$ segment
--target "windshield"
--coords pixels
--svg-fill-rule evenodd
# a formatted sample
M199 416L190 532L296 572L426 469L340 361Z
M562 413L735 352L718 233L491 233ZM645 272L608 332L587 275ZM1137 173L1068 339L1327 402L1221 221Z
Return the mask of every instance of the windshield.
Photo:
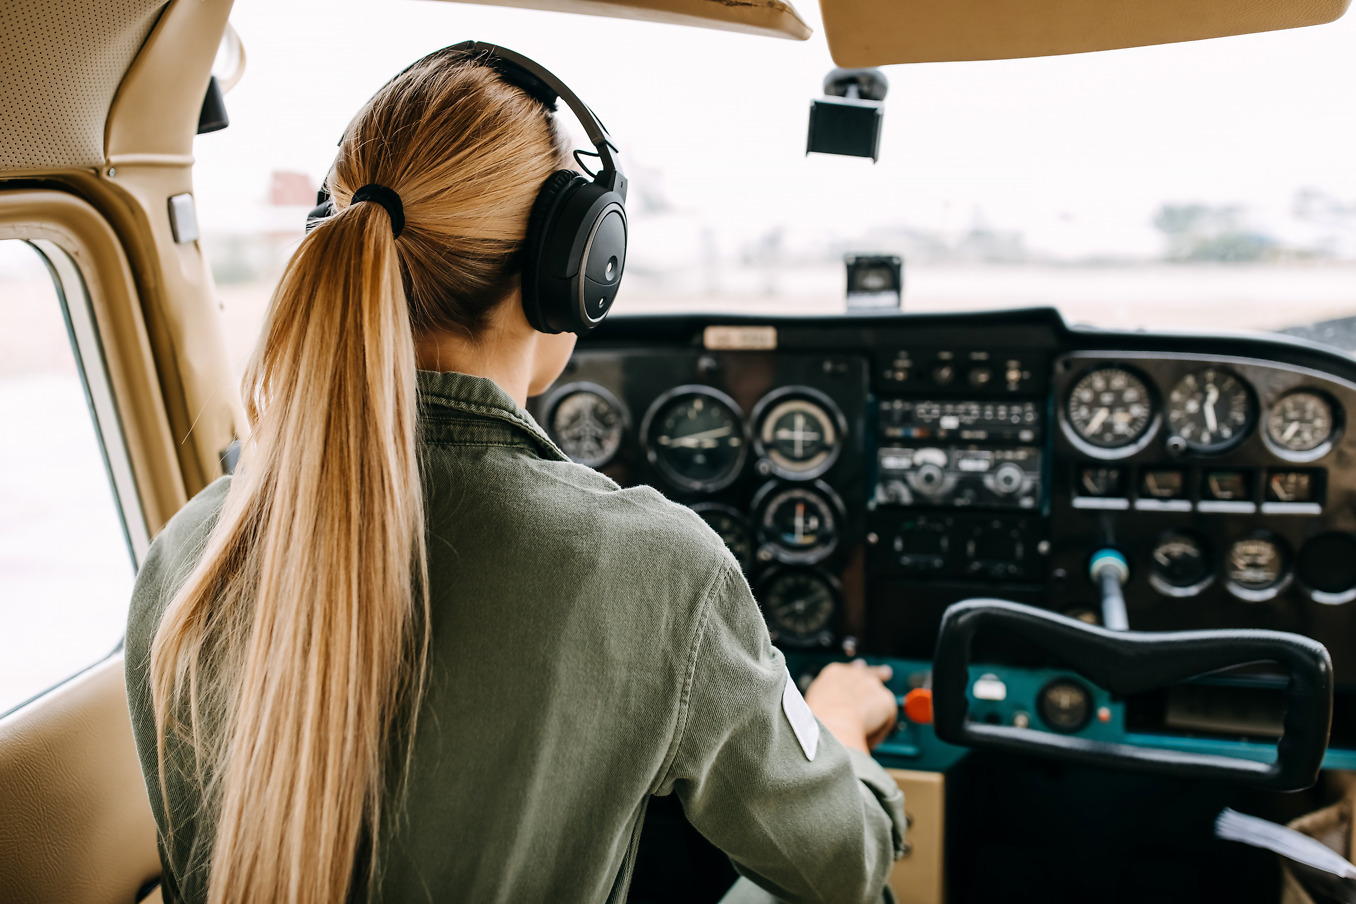
M1029 60L886 67L889 82L879 160L805 154L809 105L833 65L812 4L801 9L818 33L805 43L645 23L445 3L239 0L231 17L248 52L248 70L227 98L231 127L196 139L198 210L220 292L232 357L239 365L258 331L261 313L349 118L371 93L419 54L467 37L507 44L550 67L598 111L619 142L630 181L631 248L617 311L715 311L825 313L844 310L846 254L885 253L903 257L906 311L973 310L1050 304L1072 322L1155 329L1290 330L1349 351L1356 343L1356 207L1356 120L1349 113L1349 86L1356 83L1356 16L1322 27L1169 46Z

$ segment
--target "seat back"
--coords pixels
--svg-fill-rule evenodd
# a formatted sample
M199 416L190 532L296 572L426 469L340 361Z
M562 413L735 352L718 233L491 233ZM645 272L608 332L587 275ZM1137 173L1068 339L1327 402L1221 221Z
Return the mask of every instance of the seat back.
M10 904L81 902L88 904L132 904L140 891L160 874L155 825L133 740L123 674L123 656L115 655L57 689L0 720L0 900Z

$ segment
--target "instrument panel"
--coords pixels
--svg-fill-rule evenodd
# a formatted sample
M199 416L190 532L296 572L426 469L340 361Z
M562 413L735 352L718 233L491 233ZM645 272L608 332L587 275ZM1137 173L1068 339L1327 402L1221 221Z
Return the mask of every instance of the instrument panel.
M566 454L626 485L648 483L701 515L742 565L776 642L789 652L928 660L944 608L962 598L1003 597L1096 621L1100 610L1088 563L1098 550L1116 549L1130 565L1125 597L1132 629L1266 627L1312 635L1330 647L1340 687L1356 683L1356 499L1356 437L1345 428L1356 405L1356 361L1320 347L1281 337L1159 336L1072 329L1050 309L983 315L887 315L770 319L675 316L611 319L584 340L554 388L529 407ZM988 653L993 660L1044 667L999 640Z
M742 566L763 607L774 640L788 649L837 650L861 623L862 531L859 501L863 493L868 387L867 360L864 355L750 355L734 352L653 348L641 350L579 349L554 389L532 407L550 436L571 459L603 471L623 485L646 483L694 509L716 532Z

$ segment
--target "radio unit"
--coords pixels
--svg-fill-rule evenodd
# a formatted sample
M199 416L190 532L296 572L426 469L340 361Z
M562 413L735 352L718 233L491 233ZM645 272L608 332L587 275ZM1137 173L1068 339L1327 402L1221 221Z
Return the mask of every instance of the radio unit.
M929 506L947 508L979 507L998 509L1034 509L1040 506L1042 487L1042 451L1033 446L981 447L913 446L886 446L878 451L876 503L883 506Z
M1043 424L1043 403L1032 401L948 401L896 399L882 402L879 411L879 428L882 444L888 441L911 441L1031 444L1039 439Z

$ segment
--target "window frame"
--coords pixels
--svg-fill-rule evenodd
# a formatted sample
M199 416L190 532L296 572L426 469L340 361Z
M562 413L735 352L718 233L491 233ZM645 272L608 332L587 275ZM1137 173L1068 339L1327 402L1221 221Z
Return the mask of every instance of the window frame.
M0 240L19 240L36 253L51 276L74 359L134 573L144 560L153 536L188 499L135 282L124 248L108 221L93 205L67 192L45 189L0 190ZM121 652L125 640L121 635L105 654L88 663L77 663L72 673L34 695L0 711L0 720L17 712Z
M140 503L140 497L117 404L113 397L111 381L86 282L72 257L50 239L22 240L41 260L51 276L95 434L134 572L138 570L149 548L151 538Z

